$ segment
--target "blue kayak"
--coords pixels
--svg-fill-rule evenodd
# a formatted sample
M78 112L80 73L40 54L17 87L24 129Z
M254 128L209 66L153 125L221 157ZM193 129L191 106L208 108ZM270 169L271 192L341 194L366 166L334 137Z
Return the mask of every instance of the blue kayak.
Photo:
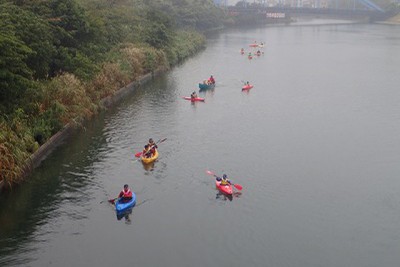
M132 199L128 202L120 202L120 199L118 199L115 203L115 207L117 212L123 212L129 209L134 207L136 203L136 196L132 191Z
M200 90L213 89L215 86L215 84L211 84L199 83L199 88Z

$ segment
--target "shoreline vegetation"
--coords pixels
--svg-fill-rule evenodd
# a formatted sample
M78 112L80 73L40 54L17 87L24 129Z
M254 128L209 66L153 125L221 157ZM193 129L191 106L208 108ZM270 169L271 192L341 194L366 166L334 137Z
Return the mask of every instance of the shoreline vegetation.
M0 1L0 179L0 187L9 188L23 181L33 168L52 150L49 146L63 136L107 107L116 93L127 88L131 89L150 77L156 72L169 69L205 47L205 37L201 32L211 28L222 27L223 11L214 6L211 1L184 0L176 6L175 1L139 0L112 1L106 0L59 0L34 3L27 1Z

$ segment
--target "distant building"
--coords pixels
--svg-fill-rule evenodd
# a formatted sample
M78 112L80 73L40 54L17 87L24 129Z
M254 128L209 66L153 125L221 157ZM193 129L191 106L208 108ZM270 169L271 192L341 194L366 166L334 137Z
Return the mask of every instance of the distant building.
M317 8L327 8L329 4L329 0L267 0L267 6L278 6L297 7Z
M283 6L290 7L296 7L301 8L299 7L314 8L325 8L329 7L329 2L332 0L250 0L232 1L234 2L227 0L214 0L214 3L218 6L237 5L235 4L242 1L245 6L249 5L250 6L255 4L260 6L267 7Z

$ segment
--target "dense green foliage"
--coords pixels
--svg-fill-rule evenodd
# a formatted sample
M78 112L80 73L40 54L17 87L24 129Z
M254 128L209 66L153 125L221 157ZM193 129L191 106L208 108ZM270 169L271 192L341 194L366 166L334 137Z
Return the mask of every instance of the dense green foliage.
M168 68L186 58L204 46L205 39L198 31L221 26L223 15L223 11L215 7L210 0L24 0L0 0L0 178L10 183L17 181L21 174L27 159L35 150L67 123L89 117L98 112L100 100L144 74L160 68Z

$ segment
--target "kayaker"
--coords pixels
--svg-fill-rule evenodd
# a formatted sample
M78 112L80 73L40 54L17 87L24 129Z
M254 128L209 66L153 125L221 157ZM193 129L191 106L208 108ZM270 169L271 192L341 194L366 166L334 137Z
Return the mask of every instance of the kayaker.
M154 148L158 148L153 139L151 138L150 137L148 144L148 145L150 149Z
M155 150L158 148L153 139L151 137L149 140L149 144L148 142L149 149L151 153L150 153L152 157L155 153Z
M228 185L232 183L228 180L228 179L226 174L223 174L222 180L220 177L221 181L220 185Z
M209 79L209 80L211 84L215 84L215 78L214 80L213 75L212 74L210 78Z
M118 197L120 198L120 202L129 202L132 198L132 192L129 188L128 184L125 184L123 190L120 192Z
M149 146L147 143L144 147L143 151L142 153L143 157L147 158L151 156L151 154L149 150Z
M191 95L191 99L196 99L198 97L196 92L194 91Z

